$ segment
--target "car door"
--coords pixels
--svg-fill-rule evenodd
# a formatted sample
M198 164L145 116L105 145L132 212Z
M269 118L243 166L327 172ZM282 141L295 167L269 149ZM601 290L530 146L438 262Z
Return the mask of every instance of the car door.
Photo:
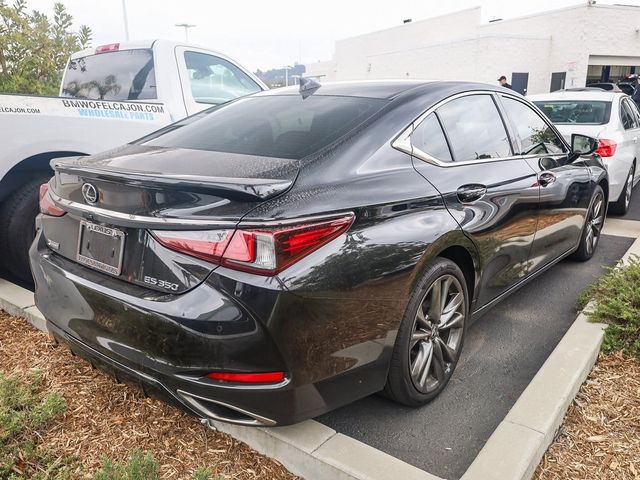
M569 148L558 133L545 118L528 103L515 96L500 94L499 99L516 135L517 151L537 174L537 182L540 187L540 203L537 218L537 228L530 255L531 271L535 272L574 249L579 241L592 193L592 188L589 168L579 159L573 162L569 161Z
M476 297L476 309L481 307L505 292L527 275L530 269L529 254L535 234L539 191L536 174L522 158L514 155L510 137L491 92L472 92L449 98L435 108L428 111L417 121L410 140L416 170L440 191L449 210L466 234L475 243L481 256L482 272Z
M638 114L638 110L635 104L630 98L625 97L621 99L620 110L621 122L624 129L624 142L620 147L623 158L628 159L628 166L631 166L634 159L637 159L640 152L640 118ZM636 168L635 175L636 180L639 174L640 169Z
M176 56L185 106L189 116L205 109L234 99L243 96L258 92L264 89L250 75L228 59L212 54L208 51L195 48L178 46L176 50Z

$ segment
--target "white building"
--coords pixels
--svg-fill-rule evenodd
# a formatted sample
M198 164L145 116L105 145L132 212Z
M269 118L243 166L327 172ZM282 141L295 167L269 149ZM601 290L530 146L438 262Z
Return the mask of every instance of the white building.
M436 80L469 80L495 84L498 77L504 74L516 90L529 93L543 93L563 88L580 87L591 81L617 81L626 73L640 73L640 7L618 5L599 5L592 1L581 5L515 18L482 23L480 7L409 23L383 30L337 41L332 60L306 65L306 76L320 76L324 81L401 78L412 78Z

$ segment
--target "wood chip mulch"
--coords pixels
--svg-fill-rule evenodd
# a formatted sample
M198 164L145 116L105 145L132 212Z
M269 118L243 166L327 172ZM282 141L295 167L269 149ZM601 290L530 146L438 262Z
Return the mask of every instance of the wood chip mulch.
M640 361L620 354L600 354L599 360L571 406L556 439L543 458L535 474L535 480L640 480Z
M0 372L6 375L24 376L32 369L42 370L44 384L48 391L59 392L67 401L67 411L62 419L49 428L42 439L43 444L53 447L59 454L79 458L84 467L79 477L90 478L100 466L105 455L117 460L125 460L131 452L137 449L152 454L160 466L159 471L163 479L191 479L197 467L206 467L215 475L220 475L227 479L297 479L279 463L254 451L246 445L225 434L205 428L194 418L173 407L154 399L145 398L141 391L127 385L117 384L113 378L91 367L88 363L74 356L64 347L53 343L48 336L36 330L23 320L0 311Z

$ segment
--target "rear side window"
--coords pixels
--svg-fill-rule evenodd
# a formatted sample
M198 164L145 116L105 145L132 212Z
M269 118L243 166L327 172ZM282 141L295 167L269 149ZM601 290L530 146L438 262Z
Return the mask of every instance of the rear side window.
M621 121L625 130L628 129L638 128L638 123L635 115L628 103L626 99L621 100L621 107L620 111Z
M608 123L610 118L611 102L583 100L576 101L568 100L554 101L542 101L534 102L537 107L555 124L579 124L602 125Z
M385 105L386 100L355 97L341 97L314 95L304 99L299 95L271 95L245 98L221 106L200 114L198 119L189 118L174 124L150 139L144 139L146 145L204 150L293 159L300 159L316 152L329 145L361 124Z
M224 103L230 100L262 90L259 85L237 66L226 60L216 56L187 50L184 55L191 91L194 100L199 103L216 104Z
M65 73L62 90L62 96L99 100L114 100L118 101L137 100L149 100L157 98L153 53L151 49L135 49L102 53L70 60Z
M637 124L640 125L640 112L638 109L638 107L634 101L629 99L625 99L625 101L632 112Z
M502 102L507 113L514 125L521 142L522 151L521 154L550 154L565 153L566 149L562 141L551 128L533 109L521 102L508 97L502 97Z
M413 148L417 149L438 160L447 161L451 161L452 159L450 151L439 121L435 114L432 113L423 120L414 131L411 136L411 141Z
M459 98L451 101L439 108L437 112L449 139L455 161L466 161L493 158L506 157L512 155L509 139L500 115L491 96L487 95L473 95Z

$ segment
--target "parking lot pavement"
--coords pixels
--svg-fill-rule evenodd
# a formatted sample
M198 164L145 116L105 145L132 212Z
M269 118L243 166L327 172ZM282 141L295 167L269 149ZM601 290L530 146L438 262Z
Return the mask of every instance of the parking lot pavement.
M460 478L489 437L539 369L575 319L575 303L578 294L604 272L604 267L612 265L624 254L634 239L625 237L603 236L596 254L588 263L577 263L566 259L507 299L470 326L460 362L448 386L435 401L419 409L401 407L381 397L372 396L322 416L316 420L346 435L350 436L442 478L455 479Z
M615 218L627 220L631 220L640 221L640 184L634 188L630 206L628 211L626 215L622 216L611 216L611 218Z

